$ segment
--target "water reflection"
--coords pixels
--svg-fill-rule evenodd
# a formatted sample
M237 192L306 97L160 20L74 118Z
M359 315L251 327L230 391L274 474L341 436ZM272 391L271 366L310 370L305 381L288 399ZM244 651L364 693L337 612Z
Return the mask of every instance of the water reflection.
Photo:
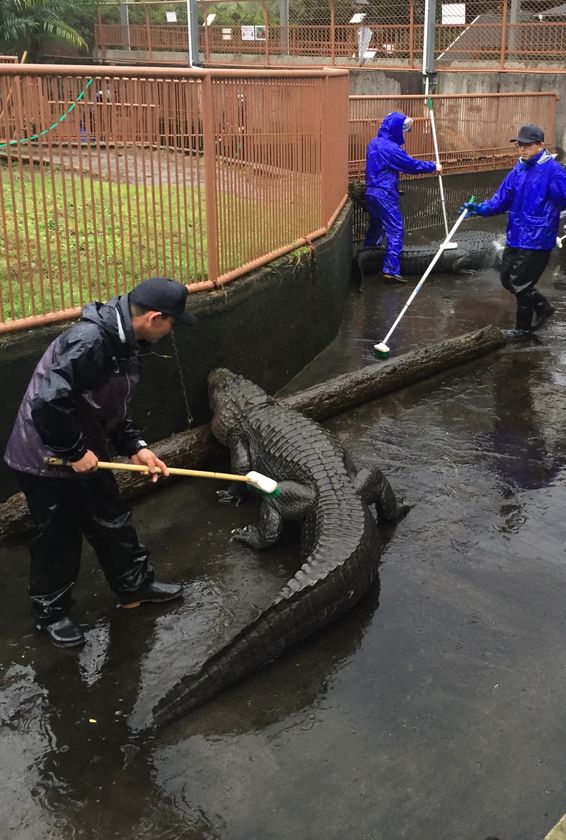
M133 836L158 838L186 837L185 828L156 796L152 779L152 766L148 758L149 738L131 738L128 717L137 695L140 664L153 641L151 633L132 632L131 621L118 610L88 631L87 645L79 655L47 656L23 667L12 666L1 686L1 708L15 740L26 747L19 759L27 763L21 774L30 797L24 808L15 809L9 836L14 840L53 836L60 840L77 837L102 838ZM10 768L13 773L15 754L3 748L3 755L11 754Z
M547 403L551 396L543 394L549 386L548 353L538 352L531 347L528 352L514 351L502 355L500 362L493 370L493 392L495 413L491 438L493 464L498 474L511 489L526 490L544 487L551 483L560 472L565 462L563 451L555 449L558 420L560 432L563 424L560 417L552 417L552 406ZM509 505L503 505L502 512L507 517L516 517Z

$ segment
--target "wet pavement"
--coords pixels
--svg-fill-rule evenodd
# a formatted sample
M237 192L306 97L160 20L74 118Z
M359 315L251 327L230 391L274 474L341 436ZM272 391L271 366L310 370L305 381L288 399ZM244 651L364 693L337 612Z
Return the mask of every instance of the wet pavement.
M380 464L396 490L414 505L407 518L388 534L380 571L380 586L344 619L154 737L140 731L154 703L187 669L234 634L281 585L298 563L298 543L292 531L275 550L260 554L228 541L231 529L253 518L253 508L217 505L213 482L180 481L137 502L134 513L141 534L151 548L161 578L186 582L186 599L171 607L118 611L89 550L85 554L74 611L88 626L88 644L80 651L58 651L33 632L26 606L27 555L24 546L0 546L3 605L0 621L0 837L15 840L138 838L182 840L415 840L540 840L566 810L564 730L566 723L566 544L566 437L563 418L566 405L566 256L556 252L540 286L557 307L557 315L539 335L331 420L327 424L362 465ZM512 326L514 306L492 270L469 276L437 276L428 281L390 343L393 355L492 323ZM296 390L373 361L372 345L383 337L414 285L387 287L377 280L350 294L340 337L286 389Z

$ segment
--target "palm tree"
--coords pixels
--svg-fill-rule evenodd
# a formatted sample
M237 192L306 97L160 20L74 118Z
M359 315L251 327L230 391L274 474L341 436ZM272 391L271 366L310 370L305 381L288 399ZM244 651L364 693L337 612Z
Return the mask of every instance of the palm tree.
M43 45L49 41L60 41L79 49L87 48L86 42L79 32L66 22L73 7L71 0L0 0L0 52L21 54L24 50L28 51L31 61L41 56Z

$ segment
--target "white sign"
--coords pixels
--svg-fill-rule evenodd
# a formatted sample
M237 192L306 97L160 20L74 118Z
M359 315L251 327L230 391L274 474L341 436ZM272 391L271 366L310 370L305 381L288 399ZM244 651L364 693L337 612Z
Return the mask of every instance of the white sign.
M466 23L466 8L465 3L442 3L442 24L450 24L457 25Z
M255 26L251 25L241 25L241 35L242 41L251 41L255 40Z
M355 13L350 20L350 24L357 24L361 23L366 16L366 13Z
M175 11L166 11L166 21L172 23L176 23L177 21L177 16Z
M232 28L230 27L225 27L223 28L222 29L222 40L231 40L232 38Z

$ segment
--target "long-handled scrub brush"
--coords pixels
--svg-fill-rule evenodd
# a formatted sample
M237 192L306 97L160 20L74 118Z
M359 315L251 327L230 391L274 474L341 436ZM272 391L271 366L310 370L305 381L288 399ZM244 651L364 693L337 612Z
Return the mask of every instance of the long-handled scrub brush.
M405 305L382 342L374 345L374 350L378 359L387 359L390 353L390 349L387 344L388 341L400 322L408 308L418 293L431 272L442 253L447 247L450 242L451 238L467 215L467 210L464 210L460 215L450 231L449 231L434 257L407 301ZM474 202L474 196L471 196L470 202Z
M251 471L244 475L169 467L168 470L170 475L211 479L221 480L233 482L243 482L268 495L277 496L280 490L276 481L256 471ZM96 469L126 471L150 474L148 466L128 463L98 461ZM71 462L55 457L46 457L44 463L55 466L71 466ZM161 474L161 470L157 468L154 472Z

